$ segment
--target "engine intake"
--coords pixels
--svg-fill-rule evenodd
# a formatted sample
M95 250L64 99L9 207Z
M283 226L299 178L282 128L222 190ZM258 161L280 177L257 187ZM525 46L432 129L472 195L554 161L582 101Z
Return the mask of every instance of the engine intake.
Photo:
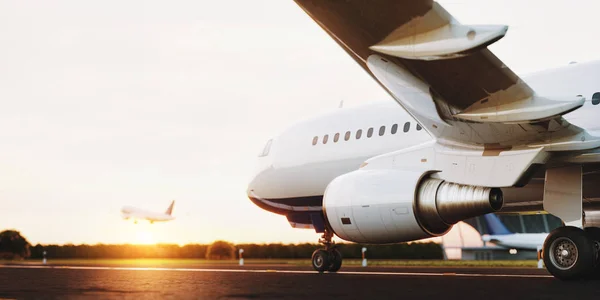
M377 243L391 243L411 241L445 234L459 221L499 210L503 204L502 190L496 188L478 187L445 182L439 179L430 178L419 172L391 170L358 170L338 177L329 184L325 193L323 204L324 213L329 225L340 238L354 242Z

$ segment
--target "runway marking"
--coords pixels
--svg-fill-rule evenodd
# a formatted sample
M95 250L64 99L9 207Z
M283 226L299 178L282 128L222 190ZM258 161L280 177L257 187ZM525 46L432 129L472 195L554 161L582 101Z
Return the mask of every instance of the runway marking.
M188 268L171 268L149 267L112 267L90 266L41 266L37 265L33 266L27 265L0 265L0 269L56 269L79 270L107 270L130 271L168 271L191 272L210 272L233 273L273 273L296 274L319 274L315 271L287 270L276 270L268 269L264 270L256 269L210 269ZM550 275L512 274L492 274L448 273L418 272L379 272L357 271L341 271L336 274L349 275L373 275L396 276L422 276L437 277L444 276L467 277L524 278L554 278Z

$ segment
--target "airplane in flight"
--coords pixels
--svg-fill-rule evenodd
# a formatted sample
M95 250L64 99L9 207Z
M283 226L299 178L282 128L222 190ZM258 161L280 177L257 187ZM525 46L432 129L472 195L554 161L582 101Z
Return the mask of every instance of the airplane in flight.
M259 168L247 187L248 198L258 206L268 211L286 216L292 227L311 228L322 234L319 240L325 247L314 252L312 258L313 268L319 272L336 272L341 268L342 258L333 241L334 235L346 241L365 243L400 243L441 236L462 220L494 212L516 212L545 211L561 219L564 225L551 232L545 240L543 250L544 263L550 273L562 280L589 278L599 273L600 230L598 208L600 201L600 122L600 62L578 63L525 76L517 75L487 48L505 36L509 26L461 24L437 2L430 0L360 0L330 1L294 0L298 5L395 100L339 110L294 124L267 142L258 159Z
M484 218L490 234L486 234L482 235L482 240L487 243L491 242L497 245L508 249L529 250L537 251L538 247L543 245L549 233L514 233L507 229L497 215L493 214L485 214Z
M134 207L129 206L125 206L121 209L122 217L126 220L133 219L136 224L138 220L144 220L148 221L152 224L155 222L164 222L173 220L176 218L172 214L175 200L173 200L166 211L163 213L154 212L141 209Z

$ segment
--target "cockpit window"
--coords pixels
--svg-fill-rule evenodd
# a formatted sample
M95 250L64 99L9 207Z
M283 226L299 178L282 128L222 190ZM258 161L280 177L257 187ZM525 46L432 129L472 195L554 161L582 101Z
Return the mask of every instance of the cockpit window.
M598 93L594 93L592 97L592 103L593 105L597 105L600 104L600 92L596 92Z
M272 139L269 139L267 143L263 149L263 150L259 155L259 157L263 157L268 155L269 154L272 142Z

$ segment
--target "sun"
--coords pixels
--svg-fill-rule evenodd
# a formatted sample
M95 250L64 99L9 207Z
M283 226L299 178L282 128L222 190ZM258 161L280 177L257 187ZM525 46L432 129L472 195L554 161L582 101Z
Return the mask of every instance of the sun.
M148 231L138 231L137 234L136 241L137 239L137 244L146 244L146 245L150 244L154 244L155 242L152 232Z

